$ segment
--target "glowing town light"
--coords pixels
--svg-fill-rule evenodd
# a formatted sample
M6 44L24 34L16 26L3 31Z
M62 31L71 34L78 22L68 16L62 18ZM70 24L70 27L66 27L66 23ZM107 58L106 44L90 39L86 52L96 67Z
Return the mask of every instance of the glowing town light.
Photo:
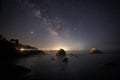
M21 48L20 51L24 51L26 49Z

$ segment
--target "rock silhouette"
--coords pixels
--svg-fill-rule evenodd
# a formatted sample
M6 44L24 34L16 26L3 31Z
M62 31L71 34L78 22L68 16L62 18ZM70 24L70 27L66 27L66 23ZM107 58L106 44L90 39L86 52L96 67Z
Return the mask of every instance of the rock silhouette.
M14 63L12 62L16 59L19 58L20 54L21 53L17 51L14 45L14 44L7 40L1 35L0 36L0 53L1 51L0 58L0 73L2 76L1 77L3 78L0 78L5 80L9 78L10 79L15 79L15 80L20 76L23 74L25 74L31 71L31 70L19 65L17 65ZM14 41L17 45L18 43L17 39L15 42L13 39L13 43Z
M32 71L31 70L22 66L10 63L5 64L7 63L0 65L1 66L0 70L0 74L3 75L1 77L3 80L12 79L18 80L19 77L28 73Z
M61 49L57 51L56 55L59 56L66 56L66 53L64 49Z
M5 60L3 61L8 60L9 61L10 60L18 57L19 55L19 53L16 49L12 43L7 40L1 35L0 38L0 50L1 54L0 55L0 59Z
M91 48L91 54L103 54L103 52L95 48Z
M66 63L67 65L68 61L68 58L64 58L62 62Z

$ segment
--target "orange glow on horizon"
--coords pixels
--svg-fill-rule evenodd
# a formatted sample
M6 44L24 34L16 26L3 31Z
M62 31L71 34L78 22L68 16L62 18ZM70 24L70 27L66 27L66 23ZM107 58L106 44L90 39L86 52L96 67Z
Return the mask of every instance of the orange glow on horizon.
M21 48L20 51L24 51L26 49Z
M42 50L49 51L52 50L60 50L58 49L70 50L66 47L56 47L52 48L42 48L38 50Z

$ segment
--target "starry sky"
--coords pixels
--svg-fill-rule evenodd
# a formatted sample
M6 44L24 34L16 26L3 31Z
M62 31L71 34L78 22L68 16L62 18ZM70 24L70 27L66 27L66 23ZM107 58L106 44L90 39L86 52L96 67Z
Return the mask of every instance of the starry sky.
M67 50L88 50L92 47L95 47L102 50L116 50L120 49L120 35L119 37L120 31L120 3L116 0L1 0L0 22L0 33L8 39L15 38L15 39L19 39L20 43L27 44L31 45L40 49L44 49L46 50L63 48Z

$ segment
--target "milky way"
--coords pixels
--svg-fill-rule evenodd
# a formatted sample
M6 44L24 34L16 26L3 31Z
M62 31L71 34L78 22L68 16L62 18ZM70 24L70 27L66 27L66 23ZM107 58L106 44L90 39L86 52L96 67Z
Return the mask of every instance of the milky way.
M72 50L88 50L92 47L95 47L99 49L106 50L115 50L120 48L119 46L120 42L119 34L120 26L119 22L120 20L120 9L119 2L116 0L110 0L112 1L106 0L56 0L2 0L1 3L1 9L0 22L1 20L0 27L0 33L8 39L15 38L19 39L21 43L26 44L28 44L39 48L40 49L53 49L64 48Z

